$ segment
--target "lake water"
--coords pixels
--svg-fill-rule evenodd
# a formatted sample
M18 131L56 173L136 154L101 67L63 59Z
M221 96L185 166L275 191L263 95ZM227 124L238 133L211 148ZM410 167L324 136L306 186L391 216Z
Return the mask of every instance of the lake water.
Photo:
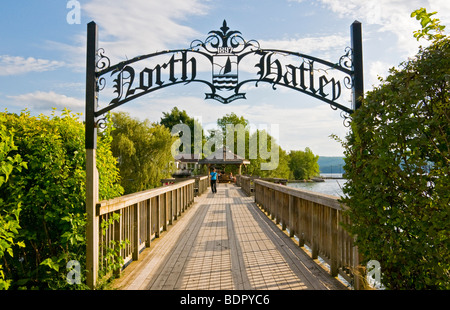
M343 195L342 188L347 180L343 179L325 179L325 182L313 182L289 183L286 185L295 188L299 188L321 193L337 196L339 197Z

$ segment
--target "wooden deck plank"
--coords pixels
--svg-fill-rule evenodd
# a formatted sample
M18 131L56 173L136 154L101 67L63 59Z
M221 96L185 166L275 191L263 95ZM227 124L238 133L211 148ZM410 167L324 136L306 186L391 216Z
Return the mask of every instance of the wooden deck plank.
M208 193L195 198L195 204L186 211L167 232L163 233L161 237L152 243L152 247L141 253L141 259L127 267L120 278L115 281L114 286L121 289L206 290L225 290L318 289L344 289L337 280L330 276L307 255L259 209L253 201L253 197L247 197L240 188L232 184L219 184L217 194Z

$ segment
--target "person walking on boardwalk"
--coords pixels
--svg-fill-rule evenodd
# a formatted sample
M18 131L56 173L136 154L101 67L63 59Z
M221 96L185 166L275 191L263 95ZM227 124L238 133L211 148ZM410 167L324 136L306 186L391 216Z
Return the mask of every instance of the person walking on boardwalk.
M211 173L210 172L211 180L210 178L211 186L212 193L217 193L217 189L216 185L218 176L218 173L217 173L215 168L214 167Z

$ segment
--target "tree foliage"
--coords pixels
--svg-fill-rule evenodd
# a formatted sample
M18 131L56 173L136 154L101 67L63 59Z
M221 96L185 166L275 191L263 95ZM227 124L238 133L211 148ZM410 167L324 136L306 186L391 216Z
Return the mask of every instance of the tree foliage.
M20 158L27 168L9 170L9 177L0 188L1 210L12 219L18 220L20 227L16 226L11 237L16 246L12 247L12 254L4 257L4 274L11 282L11 288L59 289L64 288L76 289L84 286L69 285L66 280L66 263L71 260L78 260L81 265L83 279L85 264L85 249L86 245L85 234L86 217L85 208L85 167L84 126L77 116L66 110L59 117L54 113L50 116L41 115L37 117L33 116L27 110L19 115L6 113L2 113L2 130L14 141L14 147L10 149L8 158ZM109 132L104 132L99 138L97 158L100 181L99 196L105 198L111 198L121 195L123 191L118 184L118 173L115 160L108 149L110 141Z
M421 8L411 13L411 17L414 17L421 22L422 29L418 30L414 32L414 36L418 41L422 38L426 39L430 41L435 40L440 40L445 38L445 35L443 33L445 26L440 24L440 20L432 17L434 15L438 12L427 13L426 8Z
M277 144L276 139L265 130L258 129L252 133L250 131L249 121L242 116L238 116L233 112L217 120L217 124L221 131L224 138L224 143L229 149L233 149L234 152L250 160L250 164L246 169L248 174L263 177L284 178L288 179L291 173L289 169L289 157L286 152ZM234 125L230 128L234 128L234 135L230 141L226 141L227 135L227 125ZM245 147L245 154L239 154L239 143ZM238 134L243 127L244 134ZM237 141L242 138L244 141ZM229 144L229 142L234 145Z
M249 124L248 120L247 120L242 116L238 116L233 112L229 114L228 114L217 120L217 124L222 131L223 132L223 136L225 137L227 129L227 125L231 124L235 126L240 125L242 125L245 129Z
M2 264L5 254L12 258L14 257L13 248L16 246L24 247L23 241L15 241L17 235L20 228L19 220L19 216L21 208L21 200L17 201L6 207L4 200L0 197L0 206L3 206L0 210L0 290L7 290L11 284L12 279L6 279ZM23 162L20 154L14 154L12 153L18 150L14 143L14 139L13 132L8 132L5 125L6 118L3 112L0 116L0 188L2 188L8 181L11 174L16 170L21 172L22 168L27 168L26 162Z
M171 135L171 131L162 125L156 124L151 124L148 120L140 121L132 117L127 113L120 112L111 114L115 129L112 133L112 149L114 156L118 157L119 166L121 178L121 183L125 190L126 194L140 191L156 187L161 185L160 180L169 177L173 169L172 165L173 159L171 152L171 148L176 138Z
M296 151L291 151L289 154L289 167L292 172L294 179L299 180L305 179L309 179L320 174L318 162L319 155L314 155L312 151L308 147L303 151L300 150Z
M381 265L383 285L389 289L450 289L450 206L449 202L450 166L449 120L450 114L449 92L450 74L450 41L442 32L443 28L422 9L412 14L420 18L423 28L416 37L432 40L430 46L420 49L415 57L401 64L400 68L392 68L388 77L381 80L380 86L367 93L362 106L352 115L351 130L345 142L345 175L348 180L345 186L343 202L349 207L348 213L352 224L347 228L357 237L356 242L365 260L378 260Z
M174 125L179 124L185 124L191 127L194 123L194 119L189 116L185 110L181 111L177 108L179 107L175 107L169 112L163 112L163 116L161 119L160 124L163 125L170 130L171 130ZM193 130L193 126L191 129Z
M286 151L281 148L274 137L264 130L259 130L259 129L249 136L248 148L249 152L252 152L251 143L257 146L256 151L252 150L257 154L249 154L250 164L247 170L250 175L272 178L283 178L288 179L291 173L289 169L289 157L286 152ZM255 140L256 142L250 142Z
M163 112L163 116L161 119L160 124L172 131L175 125L180 124L184 124L189 127L191 136L190 137L191 142L190 147L190 151L186 150L180 150L180 153L186 153L195 154L196 151L202 149L202 145L206 142L205 139L206 137L203 136L203 129L201 124L195 119L189 116L185 110L181 111L175 106L170 112ZM197 141L195 140L196 136L195 135L196 129L198 133L201 133L201 138ZM201 150L200 153L196 154L198 158L202 158ZM177 137L182 137L183 132L179 132Z
M209 155L215 151L215 147L221 147L223 145L232 152L244 158L250 158L249 143L250 136L249 123L243 116L239 117L233 112L225 115L221 118L217 119L218 130L210 131L209 139L213 138L213 135L217 137L220 141L209 150L208 147L205 147L205 156ZM237 167L226 167L226 170L230 170L236 174L238 170Z

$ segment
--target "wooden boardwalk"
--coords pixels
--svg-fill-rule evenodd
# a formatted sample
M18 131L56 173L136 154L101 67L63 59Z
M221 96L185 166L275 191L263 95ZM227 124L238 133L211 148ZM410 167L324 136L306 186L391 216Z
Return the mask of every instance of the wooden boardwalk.
M257 290L346 289L343 285L319 266L265 215L256 205L253 197L247 197L240 188L232 184L219 184L217 194L208 193L196 198L194 203L173 226L152 244L151 248L142 252L139 261L131 263L114 283L114 287L119 289L150 290Z

